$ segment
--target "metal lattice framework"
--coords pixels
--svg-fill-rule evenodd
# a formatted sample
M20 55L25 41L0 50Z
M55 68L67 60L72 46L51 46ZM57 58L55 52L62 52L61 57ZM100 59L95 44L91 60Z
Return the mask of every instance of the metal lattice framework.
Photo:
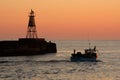
M29 15L29 21L28 25L26 38L39 38L37 36L37 32L35 23L35 19L34 16L35 18L34 11L32 9Z

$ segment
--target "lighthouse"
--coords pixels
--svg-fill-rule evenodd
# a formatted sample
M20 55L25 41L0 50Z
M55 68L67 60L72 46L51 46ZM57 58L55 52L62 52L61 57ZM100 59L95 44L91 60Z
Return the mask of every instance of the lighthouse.
M31 12L29 14L29 20L28 25L26 38L34 39L39 38L37 36L37 32L35 22L35 18L34 11L32 9Z
M5 56L28 56L37 55L41 55L49 53L55 53L57 52L56 43L50 42L52 41L47 42L44 38L38 38L37 36L37 32L35 22L35 15L33 10L31 10L31 12L29 14L29 18L27 30L27 34L25 38L19 38L19 40L10 40L0 41L0 57Z

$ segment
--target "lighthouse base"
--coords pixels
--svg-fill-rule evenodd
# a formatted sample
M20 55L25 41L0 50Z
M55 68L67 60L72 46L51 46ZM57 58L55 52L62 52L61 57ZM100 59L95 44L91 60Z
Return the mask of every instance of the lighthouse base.
M31 39L33 38L20 38L19 40L11 41L0 41L0 57L5 56L27 56L36 55L40 55L50 53L56 53L57 51L56 44L50 41L50 42L45 41L45 39L43 38Z

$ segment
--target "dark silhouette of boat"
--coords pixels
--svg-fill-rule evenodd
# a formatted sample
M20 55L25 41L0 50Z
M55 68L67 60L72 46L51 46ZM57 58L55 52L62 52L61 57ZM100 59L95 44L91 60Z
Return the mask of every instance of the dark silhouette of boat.
M38 38L37 35L35 21L34 16L34 12L32 9L29 16L28 30L27 33L26 38L19 38L19 40L16 40L12 41L14 40L6 41L0 41L0 57L5 56L26 56L35 55L39 55L47 53L56 53L57 51L56 44L50 41L48 42L43 38Z
M90 48L86 49L85 48L85 53L83 54L80 52L75 53L75 49L74 52L72 55L71 53L71 60L72 62L81 61L96 61L97 57L97 52L96 47L95 45L93 49Z

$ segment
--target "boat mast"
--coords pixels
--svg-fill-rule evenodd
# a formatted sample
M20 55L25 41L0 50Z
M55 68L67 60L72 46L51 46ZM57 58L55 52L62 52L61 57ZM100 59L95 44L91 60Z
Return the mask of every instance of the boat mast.
M91 46L89 34L88 32L88 39L89 49L91 49Z
M91 49L91 45L90 40L88 40L89 48L90 49Z

